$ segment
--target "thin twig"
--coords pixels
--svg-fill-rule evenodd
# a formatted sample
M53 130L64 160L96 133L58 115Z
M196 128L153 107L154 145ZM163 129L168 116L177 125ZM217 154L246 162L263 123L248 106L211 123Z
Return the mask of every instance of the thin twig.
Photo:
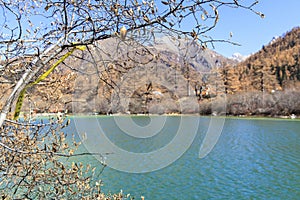
M19 150L12 148L1 142L0 141L0 146L4 147L6 149L12 152L23 154L27 154L32 155L37 154L41 155L45 154L44 155L48 154L49 155L53 155L63 157L72 157L79 156L96 155L102 157L104 157L103 154L99 153L94 153L86 152L74 154L67 154L52 152L47 151L43 152L30 152ZM114 153L104 153L104 155L109 155Z

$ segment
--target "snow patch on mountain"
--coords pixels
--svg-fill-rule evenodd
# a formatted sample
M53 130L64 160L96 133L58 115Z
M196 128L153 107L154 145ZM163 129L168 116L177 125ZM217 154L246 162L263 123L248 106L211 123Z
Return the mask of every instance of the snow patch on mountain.
M248 56L242 55L243 54L236 52L238 53L234 53L230 58L231 59L239 62L243 61L248 58Z

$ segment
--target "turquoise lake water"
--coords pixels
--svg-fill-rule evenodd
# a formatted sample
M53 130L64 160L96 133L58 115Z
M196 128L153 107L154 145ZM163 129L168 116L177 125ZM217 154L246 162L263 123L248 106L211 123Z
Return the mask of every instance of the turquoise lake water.
M80 136L85 131L87 139L83 143L88 150L103 152L103 135L114 145L126 152L119 158L120 164L117 159L112 162L113 168L107 167L99 178L105 182L102 189L106 192L118 192L122 189L125 194L129 193L137 199L144 195L146 200L169 199L280 199L300 199L300 121L268 119L234 119L228 118L224 119L224 125L216 144L206 157L199 159L199 150L209 129L212 125L213 118L205 117L159 117L151 118L145 117L132 117L130 123L122 120L129 117L74 117L68 131L74 132L78 131ZM81 161L99 167L99 161L93 157L80 157ZM127 162L127 151L142 157ZM175 148L164 152L164 147L176 142ZM119 155L106 155L106 162L109 162ZM151 157L149 152L159 152L158 157ZM128 168L139 173L130 173L123 170ZM172 157L178 153L180 154L179 158L172 161ZM142 168L150 171L143 174L138 170ZM187 137L181 137L176 140L182 132ZM158 170L150 170L156 166ZM129 133L131 128L137 128ZM163 166L165 162L170 164ZM111 151L108 146L107 152ZM157 125L162 127L150 126ZM128 160L136 158L128 158Z

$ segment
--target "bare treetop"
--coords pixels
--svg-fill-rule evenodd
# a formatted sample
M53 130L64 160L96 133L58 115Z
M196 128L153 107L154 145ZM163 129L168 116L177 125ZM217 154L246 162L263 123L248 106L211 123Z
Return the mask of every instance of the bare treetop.
M164 29L175 33L179 35L188 35L200 41L201 43L212 42L212 38L204 34L217 24L219 16L218 9L222 6L241 7L252 10L252 8L257 2L247 5L242 5L238 1L192 0L184 0L178 1L174 0L156 1L149 0L137 1L116 1L66 0L60 1L38 0L19 2L21 1L6 1L0 0L0 6L1 8L0 13L4 19L1 23L0 47L2 59L27 54L39 54L60 40L60 46L71 46L75 44L90 44L95 41L119 35L123 26L127 31L138 30L142 31L143 28L156 29Z

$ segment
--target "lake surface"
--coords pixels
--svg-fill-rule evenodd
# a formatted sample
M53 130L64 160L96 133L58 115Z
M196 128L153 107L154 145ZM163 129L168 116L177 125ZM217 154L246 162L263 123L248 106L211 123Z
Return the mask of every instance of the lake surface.
M145 117L132 117L132 122L136 124L141 132L141 137L135 135L137 129L132 131L133 134L127 132L132 128L129 123L127 128L116 117L77 117L72 119L70 130L82 134L85 130L87 139L84 145L91 145L86 149L102 152L100 132L102 131L113 144L129 152L144 156L144 162L139 160L137 166L127 163L130 168L139 170L141 166L150 170L147 155L151 152L162 149L167 145L173 142L178 135L182 120L187 124L183 129L191 143L180 138L184 147L188 146L186 151L179 146L179 151L183 151L179 158L167 166L157 170L144 173L130 173L107 167L99 178L105 182L102 189L106 192L118 192L122 189L124 193L129 193L137 199L144 195L146 200L161 199L250 199L300 199L300 121L268 119L234 119L226 118L220 137L211 152L203 158L199 159L199 150L213 118L207 117L161 117L157 116L156 120L164 125L157 131L151 125L153 118ZM161 157L157 160L151 158L156 166L163 165L164 161L178 152L174 151L160 152ZM99 161L92 157L85 157L83 161L99 167ZM107 155L106 162L110 162L114 155ZM195 131L195 119L199 122ZM114 168L122 168L122 166L114 165ZM121 157L120 163L124 162Z

